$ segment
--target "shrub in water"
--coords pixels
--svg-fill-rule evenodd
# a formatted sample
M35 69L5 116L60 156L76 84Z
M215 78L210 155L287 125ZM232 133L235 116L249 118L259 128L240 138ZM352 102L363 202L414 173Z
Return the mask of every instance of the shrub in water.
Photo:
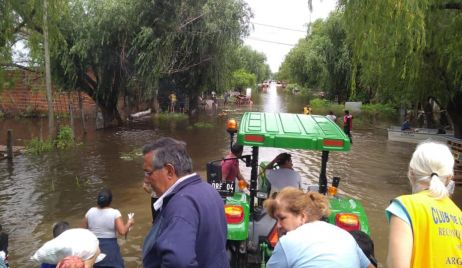
M39 138L34 138L27 142L26 145L26 152L30 154L34 154L36 155L41 154L45 152L51 151L53 148L53 144L51 140L47 139L48 140L43 140Z
M57 137L55 141L55 144L58 149L66 149L70 147L74 146L75 142L74 140L74 136L72 132L72 130L69 126L65 126L61 128L60 129L57 136Z

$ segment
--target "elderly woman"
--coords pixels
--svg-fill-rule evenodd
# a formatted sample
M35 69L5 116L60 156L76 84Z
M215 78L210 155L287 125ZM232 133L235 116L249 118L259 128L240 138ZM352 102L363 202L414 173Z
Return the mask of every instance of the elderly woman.
M353 237L346 231L334 225L328 223L321 220L322 217L330 214L328 201L326 197L318 193L312 192L305 193L301 190L291 187L285 188L274 197L265 201L264 205L270 216L277 220L277 226L283 235L279 240L267 265L268 268L275 267L279 268L290 267L345 267L343 268L373 267L368 259L361 250Z
M124 224L120 211L110 207L112 200L112 192L108 189L104 189L99 192L97 199L97 207L92 207L86 214L84 220L84 227L87 228L95 234L99 241L99 246L102 253L106 254L106 257L100 262L93 267L108 267L121 268L125 267L124 262L121 255L119 246L117 242L117 234L124 235L128 233L130 228L134 223L134 219L129 219L126 224Z
M460 237L462 233L462 212L449 197L454 188L453 175L454 158L450 150L446 145L435 142L425 142L418 145L409 164L408 176L412 189L412 194L400 196L392 201L386 212L390 225L388 254L387 259L388 267L456 267L462 263L462 246Z

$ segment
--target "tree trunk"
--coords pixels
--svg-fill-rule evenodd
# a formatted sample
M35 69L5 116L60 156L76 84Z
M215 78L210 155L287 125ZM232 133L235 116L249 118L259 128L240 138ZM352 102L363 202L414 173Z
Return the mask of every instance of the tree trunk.
M448 115L449 115L453 123L454 133L454 137L460 139L462 139L462 92L458 90L457 92L448 103L447 108Z
M43 24L44 44L45 68L46 88L48 108L49 135L50 139L54 139L54 120L53 101L52 96L51 79L50 60L48 40L48 4L48 0L44 0L43 3L44 12L43 15Z
M426 128L434 128L433 111L433 106L430 102L430 100L427 100L427 102L425 102L423 109L424 109L426 122Z
M122 125L123 121L116 107L106 107L100 104L99 103L99 107L102 113L103 119L104 128L112 127L120 125Z
M99 128L104 128L117 126L123 124L123 121L118 110L118 101L119 99L118 90L114 89L105 91L102 95L99 91L95 91L90 95L97 105L101 114L103 122ZM97 110L97 123L98 121L98 108ZM109 95L107 92L111 92Z
M83 133L85 134L87 133L85 121L85 114L83 108L83 102L81 94L81 92L79 89L78 93L79 109L80 109L82 124L83 129Z
M75 132L74 119L74 115L72 103L71 94L72 93L68 92L68 106L70 117L70 124L72 132L72 134L75 140Z

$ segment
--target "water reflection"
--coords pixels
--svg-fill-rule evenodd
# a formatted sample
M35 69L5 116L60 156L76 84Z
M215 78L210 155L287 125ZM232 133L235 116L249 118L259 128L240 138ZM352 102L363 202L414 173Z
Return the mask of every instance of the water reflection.
M208 161L220 159L228 152L229 140L224 127L227 117L239 117L247 110L301 112L306 99L285 95L281 96L273 84L268 93L254 94L255 105L235 107L225 117L203 114L187 120L170 122L152 120L133 122L127 127L94 132L94 126L88 121L89 133L81 139L82 144L72 150L37 156L19 156L14 159L14 166L5 161L0 161L0 222L10 234L10 261L13 267L32 267L29 257L45 241L51 239L51 225L58 220L68 220L74 228L80 225L86 211L96 203L95 197L102 186L111 188L114 196L113 207L120 209L125 218L128 212L134 212L136 223L126 240L118 239L127 267L141 267L140 250L144 237L150 226L149 196L141 189L142 175L140 149L144 144L161 136L169 136L186 141L193 160L194 169L205 178L205 166ZM349 153L338 152L330 154L327 172L328 178L335 176L341 177L340 193L360 199L365 207L369 220L379 262L384 262L386 252L388 227L383 212L390 199L410 191L406 177L407 165L415 145L387 141L386 132L382 130L356 130L352 133L356 142ZM295 169L301 173L304 185L317 184L322 153L302 150L288 150L291 154ZM40 133L40 123L34 122L3 120L0 124L2 131L13 127L16 144ZM263 147L260 152L260 161L270 161L278 154L287 150ZM460 207L462 196L461 187L456 187L455 201ZM209 123L211 127L194 127L197 122ZM244 176L250 178L250 169L242 166ZM4 139L4 133L0 133L0 141ZM245 147L245 152L250 154L250 148Z
M281 103L281 98L278 97L278 91L277 93L276 83L272 82L273 83L270 83L268 88L266 94L262 94L262 102L263 110L261 111L268 112L285 112L287 111L285 106Z

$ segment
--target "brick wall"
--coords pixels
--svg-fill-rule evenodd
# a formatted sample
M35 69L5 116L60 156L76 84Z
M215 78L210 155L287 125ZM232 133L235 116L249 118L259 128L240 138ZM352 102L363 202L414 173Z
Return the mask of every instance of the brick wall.
M3 88L0 94L0 110L4 113L10 115L17 115L31 113L47 113L48 109L48 105L46 97L45 78L41 73L30 72L25 70L11 70L6 72ZM77 92L73 92L69 94L64 92L59 92L59 89L52 85L53 99L53 106L55 113L69 113L69 102L72 106L76 117L80 115L79 102L79 97ZM89 96L82 92L81 96L85 115L95 115L95 104Z

